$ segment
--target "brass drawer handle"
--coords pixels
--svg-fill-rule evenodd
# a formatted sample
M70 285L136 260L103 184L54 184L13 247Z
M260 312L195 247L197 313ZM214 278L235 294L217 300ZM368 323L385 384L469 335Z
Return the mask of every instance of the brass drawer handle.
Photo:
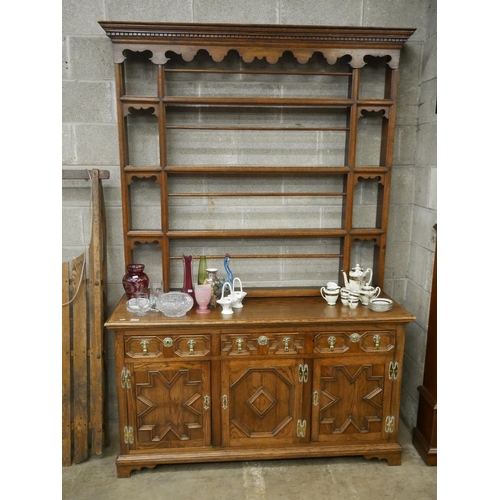
M143 350L142 351L143 355L148 355L149 340L145 339L140 342L141 345Z
M194 355L194 347L196 343L196 341L192 339L191 339L187 341L187 344L189 348L189 355Z
M333 336L329 336L327 340L329 345L329 349L332 353L334 350L334 345L336 342L336 338Z
M290 340L292 340L288 337L284 337L282 340L282 342L284 346L284 350L285 352L289 352L289 348Z
M238 353L242 353L243 352L242 347L244 343L244 339L240 338L237 338L236 340L236 344L238 349L237 350Z
M380 335L377 334L373 336L374 345L374 349L377 350L381 349L380 348L380 342L381 338Z

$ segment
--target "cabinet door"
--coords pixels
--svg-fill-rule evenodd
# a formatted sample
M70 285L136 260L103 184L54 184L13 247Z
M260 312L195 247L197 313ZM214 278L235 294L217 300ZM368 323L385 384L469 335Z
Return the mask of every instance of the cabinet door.
M127 366L131 374L131 387L128 392L128 404L129 424L133 429L134 436L130 445L130 449L154 449L210 446L210 361L176 362L134 363Z
M222 378L221 391L223 446L274 446L299 442L297 421L304 419L301 414L304 364L302 360L279 360L273 359L272 363L268 360L260 360L230 361L222 363Z
M313 388L311 426L311 440L318 442L340 443L381 441L386 439L386 418L390 416L392 383L388 380L391 361L385 356L364 361L352 359L346 356L338 359L314 359Z

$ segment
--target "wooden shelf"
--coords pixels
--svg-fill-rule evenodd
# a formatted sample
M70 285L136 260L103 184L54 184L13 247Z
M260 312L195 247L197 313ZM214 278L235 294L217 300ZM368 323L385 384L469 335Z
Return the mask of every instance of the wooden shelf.
M413 32L413 28L394 28L263 25L232 25L201 23L163 23L99 22L112 42L115 62L122 185L125 263L133 262L138 243L153 243L161 255L162 277L167 289L171 288L172 265L178 265L180 246L171 245L177 240L198 240L212 246L215 241L294 239L304 241L325 238L338 248L318 246L313 255L338 255L338 278L341 282L340 269L350 269L353 249L361 242L372 245L373 262L366 264L374 270L374 282L382 286L384 279L390 184L400 51ZM235 214L234 229L219 228L216 220L200 225L204 230L177 229L190 198L195 203L210 198L210 209L206 208L203 217L215 212L214 203L227 203L231 197L252 201L265 196L267 203L276 204L280 200L295 218L312 205L301 199L317 200L317 221L303 223L303 229L282 228L278 217L274 228L269 228L273 215L266 216L266 227L260 227L257 215L247 229ZM275 143L275 154L290 155L277 165L245 164L243 160L224 164L217 160L217 148L233 148L232 154L236 159L235 148L249 148L248 154L262 155L259 148L251 145L252 134L271 134L279 142L290 136L283 146ZM254 176L283 176L283 183L297 177L307 182L323 182L320 176L331 176L332 186L288 190L238 189L231 192L216 187L228 175L240 176L242 183L251 182ZM146 230L132 229L132 191L141 180L154 181L160 213L154 228ZM157 165L131 158L135 148L133 120L137 115L139 126L146 119L150 129L156 131ZM359 128L366 123L370 131L380 128L378 140L380 152L371 166L358 151L364 141ZM368 208L358 206L362 197L356 193L361 181L369 181L373 194L373 227L362 228L356 217L358 209L364 222ZM373 96L361 94L364 71L375 59L381 63L381 90ZM300 151L307 159L321 148L325 165L287 164L293 158L294 137L300 142ZM147 73L151 80L142 93L136 73L133 81L128 82L128 71L138 60L142 69L150 65ZM319 220L329 212L323 197L331 197L335 226L325 230ZM184 174L210 187L193 189L182 185ZM256 79L259 86L258 96L239 86ZM327 82L329 87L320 94L315 91L314 82ZM193 149L186 159L177 153L184 145ZM291 248L282 253L291 256L302 256L301 250ZM263 80L274 83L273 91L267 94ZM258 253L275 257L279 252L269 250ZM197 85L210 84L200 96ZM228 253L243 255L236 245ZM374 74L370 73L370 90L375 85ZM287 93L289 83L299 95ZM221 81L230 86L221 92ZM205 157L214 154L213 165ZM284 91L277 96L277 86ZM378 141L370 139L367 147Z

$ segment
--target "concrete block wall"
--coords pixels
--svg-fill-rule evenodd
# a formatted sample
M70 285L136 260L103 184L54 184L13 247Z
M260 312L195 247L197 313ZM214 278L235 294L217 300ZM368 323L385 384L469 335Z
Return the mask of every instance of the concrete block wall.
M417 316L417 322L408 328L406 363L403 378L403 403L401 418L411 427L415 425L417 401L416 388L421 379L423 369L433 248L432 229L436 215L435 184L436 161L428 142L435 140L436 117L432 114L436 91L435 46L435 0L358 0L347 2L340 0L256 0L252 2L241 0L175 0L168 3L151 0L89 0L85 2L63 0L62 81L63 117L63 169L97 168L110 170L110 179L103 182L108 232L108 308L110 312L122 294L121 279L124 273L123 241L114 76L111 44L98 24L99 20L303 24L416 27L417 31L406 45L402 54L389 228L385 290ZM88 242L90 222L90 193L87 181L63 181L63 260L69 260L80 254ZM222 160L229 164L269 164L276 156L273 151L283 147L279 134L260 136L257 132L238 149L234 147L235 135L226 137L227 153ZM320 266L327 263L316 262L316 271L303 262L287 267L250 260L246 271L248 279L262 285L266 275L282 281L308 279L325 281ZM154 228L159 226L157 206L159 198L153 186L146 182L135 185L133 194L138 208L133 217L138 226ZM158 163L155 135L148 132L152 122L146 115L137 116L136 125L141 137L136 162ZM370 224L366 214L374 198L375 188L369 184L360 187L356 196L358 225ZM271 80L244 89L246 95L261 91L300 95L304 87L293 82L280 86ZM108 396L110 421L117 421L112 339L108 339ZM277 214L291 209L288 205L270 207L270 200L262 197L257 204L245 207L245 220L259 220L272 209ZM155 250L143 244L137 249L136 260L144 262L152 279L160 276ZM226 242L217 242L212 248L176 243L173 249L177 254L225 253ZM319 132L315 154L306 156L314 164L328 163L336 153L322 145L332 142L330 137L322 137ZM374 96L381 90L376 83L378 69L361 81L361 95ZM205 162L221 161L210 157L210 139L200 137L199 150L179 151L180 157L203 153ZM193 208L178 198L175 202L185 220L199 223L200 207ZM372 249L361 243L354 250L355 260L369 262ZM132 75L129 88L132 93L135 86L154 89L150 80ZM304 224L308 224L309 205L303 201L294 207ZM177 92L191 94L190 82L179 78L171 87ZM376 119L366 119L367 145L372 143L371 127L377 129ZM242 242L249 252L260 253L262 241ZM229 177L217 185L218 190L233 189L237 181ZM229 223L224 214L232 208L219 203L222 223ZM224 91L224 85L211 85L206 81L207 92ZM293 179L282 182L282 189L294 190ZM249 121L262 119L243 112L241 118ZM300 248L302 241L288 241L289 248ZM209 180L204 179L200 187L210 192ZM180 269L174 272L174 280L182 281ZM179 177L177 189L190 181ZM334 208L324 213L324 217L335 217ZM321 81L316 83L317 94L323 92ZM175 145L177 130L172 130L171 139ZM201 204L210 202L200 196ZM325 245L322 240L313 245Z

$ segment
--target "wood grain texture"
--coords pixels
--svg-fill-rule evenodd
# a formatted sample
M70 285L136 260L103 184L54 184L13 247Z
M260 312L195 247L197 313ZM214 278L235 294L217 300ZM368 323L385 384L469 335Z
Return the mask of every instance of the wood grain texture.
M105 326L114 330L120 429L132 427L135 437L134 443L122 442L117 464L117 477L128 477L131 470L163 463L355 455L384 459L393 466L400 463L402 450L397 441L397 433L404 348L405 325L416 318L396 303L387 313L375 313L362 305L354 310L340 304L329 307L321 297L246 298L244 307L229 318L222 316L219 308L204 316L191 311L183 318L167 318L160 312L138 317L126 312L124 296ZM129 387L120 380L121 374L129 372ZM399 376L393 381L393 363L398 363Z
M104 347L103 337L104 333L104 319L106 272L106 258L105 251L106 229L102 185L100 181L100 171L94 168L90 173L91 177L92 211L91 240L89 246L89 285L88 290L89 312L89 416L92 452L98 455L102 454L104 441L104 410L105 404Z
M72 271L72 287L74 291L73 310L73 326L72 331L73 339L73 405L74 437L74 462L79 463L88 458L89 454L88 448L89 444L88 435L88 362L87 309L86 276L85 253L73 260Z
M70 300L70 278L69 261L62 263L62 365L62 466L70 466L72 462L71 417L71 339Z

